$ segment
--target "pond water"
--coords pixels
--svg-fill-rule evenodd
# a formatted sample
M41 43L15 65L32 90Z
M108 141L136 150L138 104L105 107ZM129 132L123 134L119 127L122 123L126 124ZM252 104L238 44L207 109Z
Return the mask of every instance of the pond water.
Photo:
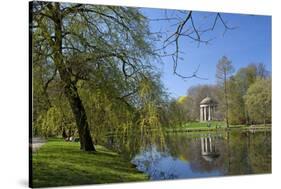
M135 165L137 169L148 174L151 180L175 179L186 178L196 178L216 176L231 175L256 174L261 173L271 173L271 131L265 131L252 133L248 131L230 131L232 132L188 133L190 132L174 133L166 133L164 137L164 143L156 142L145 145L131 141L129 145L127 143L127 151L123 151L123 154ZM134 138L135 142L141 140ZM133 148L132 146L137 146L137 148Z

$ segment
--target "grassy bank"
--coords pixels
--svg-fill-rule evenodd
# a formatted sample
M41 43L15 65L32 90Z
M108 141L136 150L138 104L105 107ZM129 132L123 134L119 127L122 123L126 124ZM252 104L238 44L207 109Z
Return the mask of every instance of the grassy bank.
M166 128L165 131L170 132L192 132L207 131L222 130L226 130L227 128L225 123L220 121L212 121L208 123L206 122L191 122L180 125L175 126L175 127ZM271 125L266 125L260 124L262 125L251 125L253 126L245 125L229 125L229 129L242 129L254 131L257 130L271 129Z
M139 181L147 180L148 176L140 172L135 169L132 164L117 154L101 146L96 146L97 153L90 153L79 151L79 143L68 142L58 139L51 139L37 151L33 153L32 163L33 165L33 187L43 187L56 186L75 185L90 184L109 183Z

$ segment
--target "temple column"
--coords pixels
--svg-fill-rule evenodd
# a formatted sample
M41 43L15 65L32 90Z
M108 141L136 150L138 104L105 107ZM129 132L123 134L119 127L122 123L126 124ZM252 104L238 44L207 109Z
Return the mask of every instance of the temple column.
M207 121L207 110L205 105L204 108L204 121Z
M200 107L200 121L203 121L202 116L203 116L202 111L202 107Z
M209 104L208 109L209 109L208 114L208 121L212 120L211 119L211 106Z

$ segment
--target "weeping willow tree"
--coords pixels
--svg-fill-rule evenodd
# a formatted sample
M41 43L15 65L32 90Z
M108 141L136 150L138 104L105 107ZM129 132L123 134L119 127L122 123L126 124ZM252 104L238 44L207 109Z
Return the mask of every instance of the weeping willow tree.
M93 138L97 143L97 138L106 132L117 132L128 133L135 129L140 129L141 136L147 136L148 131L155 129L161 130L161 122L167 120L164 113L168 106L163 105L164 97L162 87L154 67L150 64L155 57L170 56L173 62L173 73L184 79L196 77L201 78L197 76L198 69L190 76L184 76L177 72L177 65L180 59L179 42L181 38L188 38L199 43L208 43L208 40L202 40L201 35L206 32L213 30L219 21L226 29L230 29L223 20L221 14L217 13L211 27L201 31L194 22L192 11L179 11L180 16L175 23L175 32L162 34L150 32L148 23L149 19L144 16L139 8L121 7L51 2L34 1L30 3L30 32L32 48L31 52L33 73L33 124L41 128L39 124L47 126L42 120L48 121L51 117L56 117L54 125L60 125L57 121L62 122L66 116L69 123L74 120L80 140L80 148L85 151L94 151ZM62 112L57 96L59 92L63 102L67 102ZM163 41L163 47L155 48L154 45L164 36L168 37ZM45 129L45 133L50 132ZM155 138L151 136L146 138Z
M95 151L92 138L106 131L121 131L125 133L140 123L142 130L153 127L159 128L156 102L154 93L148 103L148 94L152 93L149 82L154 79L150 71L154 69L149 62L154 57L152 41L150 37L146 18L140 13L139 9L133 8L62 3L52 2L35 2L30 3L31 16L30 25L30 31L32 35L32 54L34 99L43 97L47 100L39 107L40 102L34 103L33 107L38 109L33 121L47 129L51 125L58 127L67 113L69 120L74 120L80 139L80 149L87 151ZM68 103L63 106L70 108L61 109L56 97L57 93L49 86L53 83L61 84L55 89L62 94L62 99ZM41 83L36 81L40 78ZM72 115L66 112L70 111ZM49 130L44 132L48 134Z

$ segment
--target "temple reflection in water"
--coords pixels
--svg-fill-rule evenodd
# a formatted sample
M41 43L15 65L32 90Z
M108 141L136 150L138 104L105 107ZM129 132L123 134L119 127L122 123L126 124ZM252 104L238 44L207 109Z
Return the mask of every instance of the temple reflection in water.
M216 142L217 136L212 136L208 134L209 135L201 136L201 154L204 159L209 162L211 162L218 158L220 154L219 155L219 150L217 149Z

